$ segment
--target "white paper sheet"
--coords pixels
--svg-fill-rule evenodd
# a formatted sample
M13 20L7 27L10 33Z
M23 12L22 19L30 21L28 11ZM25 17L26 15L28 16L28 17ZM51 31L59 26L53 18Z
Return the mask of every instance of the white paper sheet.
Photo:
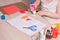
M28 17L29 18L32 20L26 20L27 18L23 18L21 17L26 16L28 15L21 14L23 15L21 15L9 20L7 20L8 23L12 25L12 26L25 33L30 36L34 35L34 34L42 29L45 25L46 24L39 22L41 21L37 21L37 20L33 18L28 16ZM22 27L29 27L33 25L36 25L37 27L37 31L33 31L29 29L25 29Z

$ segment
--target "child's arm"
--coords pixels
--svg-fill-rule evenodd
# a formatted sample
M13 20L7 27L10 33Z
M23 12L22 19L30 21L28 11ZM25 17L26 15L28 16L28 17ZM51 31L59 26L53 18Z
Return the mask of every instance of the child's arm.
M50 12L46 11L40 11L37 13L41 16L47 16L51 18L60 19L60 0L57 6L57 12L55 13Z
M42 0L36 0L35 2L35 6L37 9L37 7L41 1Z
M58 19L60 18L60 14L59 13L55 13L43 11L39 11L37 14L39 14L41 16L46 16L51 18Z

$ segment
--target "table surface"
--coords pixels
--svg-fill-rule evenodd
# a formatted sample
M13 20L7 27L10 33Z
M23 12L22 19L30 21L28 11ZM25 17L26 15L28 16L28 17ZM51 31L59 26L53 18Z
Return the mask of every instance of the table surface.
M19 12L18 14L14 14L9 16L7 14L6 16L6 20L5 21L1 20L1 17L0 19L0 40L31 40L31 37L27 35L26 35L22 32L13 27L7 23L6 22L7 19L10 19L19 15L20 15ZM45 19L40 16L36 14L33 16L33 14L29 13L29 15L27 11L27 15L28 15L38 20L47 24L49 23L45 20ZM0 15L1 16L1 12Z

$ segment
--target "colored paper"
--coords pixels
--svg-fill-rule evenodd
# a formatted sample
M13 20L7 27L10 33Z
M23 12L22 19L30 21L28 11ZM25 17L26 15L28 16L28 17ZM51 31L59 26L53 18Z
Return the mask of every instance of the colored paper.
M22 14L25 14L26 12L26 10L20 10L21 15Z
M20 11L20 9L14 5L10 6L8 6L3 8L3 11L6 12L7 15L10 15Z

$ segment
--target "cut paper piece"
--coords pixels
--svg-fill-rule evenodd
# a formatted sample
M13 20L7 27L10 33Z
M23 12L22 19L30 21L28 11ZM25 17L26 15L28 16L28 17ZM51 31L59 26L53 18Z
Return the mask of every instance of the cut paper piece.
M26 10L20 10L21 14L25 14L26 12Z
M28 16L22 16L23 20L24 19L28 18Z
M27 15L24 14L22 14L12 19L7 20L8 23L22 32L28 35L28 36L31 36L38 32L38 31L42 30L42 28L44 28L46 24L43 23ZM23 16L28 16L30 19L33 19L29 21L27 21L21 18L21 17L23 17ZM33 28L30 27L30 26L32 26L32 25L36 25L37 27L36 27L36 31L32 31L33 30ZM32 29L32 30L29 29L24 29L23 27L28 27L29 28L29 27ZM35 29L34 29L35 30Z
M31 20L32 19L27 16L22 16L22 18L27 20Z
M29 18L25 19L28 20L32 20Z
M8 6L3 8L3 11L6 12L7 15L10 15L20 11L21 10L14 5L11 6Z

